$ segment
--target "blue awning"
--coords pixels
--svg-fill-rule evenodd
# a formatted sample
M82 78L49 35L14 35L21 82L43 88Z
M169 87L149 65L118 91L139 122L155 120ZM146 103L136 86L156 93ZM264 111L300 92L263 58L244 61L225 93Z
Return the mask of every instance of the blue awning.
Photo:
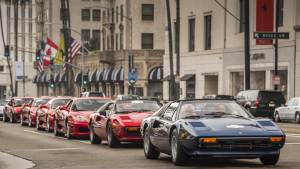
M118 82L124 82L124 78L125 72L124 74L124 69L122 66L120 69L116 70L114 74L113 81Z
M65 72L61 73L60 73L59 77L59 81L57 82L62 83L66 82L66 76Z
M95 71L91 71L89 74L89 81L90 83L95 82L96 82L96 77L98 70L97 72L97 68Z
M96 76L96 82L103 82L104 74L104 70L100 71L101 70L98 70Z
M54 81L55 83L59 82L60 73L56 73L54 76Z
M82 73L81 71L77 73L74 79L74 82L79 83L81 83Z
M115 71L115 69L113 68L109 68L111 69L106 69L104 73L104 77L103 81L106 82L112 82L113 80L114 75Z

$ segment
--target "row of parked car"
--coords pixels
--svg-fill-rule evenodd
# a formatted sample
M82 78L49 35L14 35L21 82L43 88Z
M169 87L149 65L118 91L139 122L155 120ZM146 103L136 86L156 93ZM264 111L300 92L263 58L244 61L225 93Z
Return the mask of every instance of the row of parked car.
M225 99L202 99L204 100L191 99L172 101L163 105L156 99L150 97L146 98L135 96L128 96L122 95L114 99L103 97L82 97L78 98L72 97L46 97L35 98L31 97L13 98L6 103L3 110L3 121L13 123L17 122L24 126L36 127L37 130L44 130L47 132L52 132L56 136L63 136L69 139L80 138L86 137L90 139L91 144L99 144L103 141L107 141L109 147L113 148L118 147L124 142L128 142L143 143L145 157L148 159L157 159L161 153L170 154L175 165L184 165L191 157L196 158L218 157L235 158L259 158L262 163L266 165L275 165L279 159L280 149L284 146L285 140L285 136L278 126L269 119L256 119L245 109L235 101L229 98Z

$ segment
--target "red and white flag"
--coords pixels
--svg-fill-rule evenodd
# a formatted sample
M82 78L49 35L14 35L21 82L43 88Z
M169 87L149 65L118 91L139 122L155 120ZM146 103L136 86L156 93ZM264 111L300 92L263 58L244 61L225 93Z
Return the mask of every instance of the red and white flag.
M51 39L47 38L46 46L45 47L43 61L43 65L44 67L48 67L50 64L51 59L54 59L56 54L58 50L58 47Z
M259 32L273 32L274 26L274 0L257 0L256 9L256 31ZM271 45L273 44L273 40L258 39L256 41L256 45Z

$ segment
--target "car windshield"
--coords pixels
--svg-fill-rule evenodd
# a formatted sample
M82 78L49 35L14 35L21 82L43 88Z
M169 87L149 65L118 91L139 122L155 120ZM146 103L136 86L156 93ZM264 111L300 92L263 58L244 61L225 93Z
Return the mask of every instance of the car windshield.
M68 103L71 99L56 99L55 101L54 99L51 105L51 109L54 109L58 107L58 106L62 106Z
M98 99L81 99L76 101L75 101L73 105L72 106L72 110L77 111L95 111L97 110L102 106L110 100Z
M50 99L39 99L35 100L32 106L34 107L38 107L39 106L47 103Z
M28 104L32 102L33 100L33 98L23 98L20 100L23 100L24 104Z
M101 92L90 92L88 96L91 97L104 97L103 93Z
M122 113L139 112L153 112L157 111L160 107L158 103L159 102L148 100L133 100L131 101L118 101L116 105L116 112L118 113Z
M15 99L14 102L14 106L17 107L21 106L26 102L22 99Z
M180 111L179 117L180 119L187 118L212 118L229 116L241 118L251 118L253 117L244 110L241 106L236 103L232 101L213 100L209 101L202 100L200 101L189 101L183 102L181 107L180 108L179 113Z
M267 102L274 101L276 103L283 103L281 104L285 103L285 99L282 93L281 92L273 91L261 91L259 94L259 100L263 102Z

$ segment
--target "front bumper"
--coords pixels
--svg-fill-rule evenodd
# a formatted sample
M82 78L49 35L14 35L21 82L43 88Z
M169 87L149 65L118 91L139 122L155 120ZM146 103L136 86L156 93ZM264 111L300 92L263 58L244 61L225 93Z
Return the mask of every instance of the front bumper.
M182 145L184 151L188 156L198 158L214 157L219 158L258 158L267 155L272 155L279 154L281 148L283 147L284 143L269 143L267 138L244 138L240 139L232 138L220 138L217 143L206 143L208 144L201 143L196 139L180 140L180 144Z
M121 127L123 128L118 128L113 130L115 136L119 141L124 142L142 142L143 140L143 139L140 132L140 127ZM130 130L130 129L134 129L135 130Z
M88 122L70 122L69 124L71 131L72 136L79 137L88 137L89 135Z

